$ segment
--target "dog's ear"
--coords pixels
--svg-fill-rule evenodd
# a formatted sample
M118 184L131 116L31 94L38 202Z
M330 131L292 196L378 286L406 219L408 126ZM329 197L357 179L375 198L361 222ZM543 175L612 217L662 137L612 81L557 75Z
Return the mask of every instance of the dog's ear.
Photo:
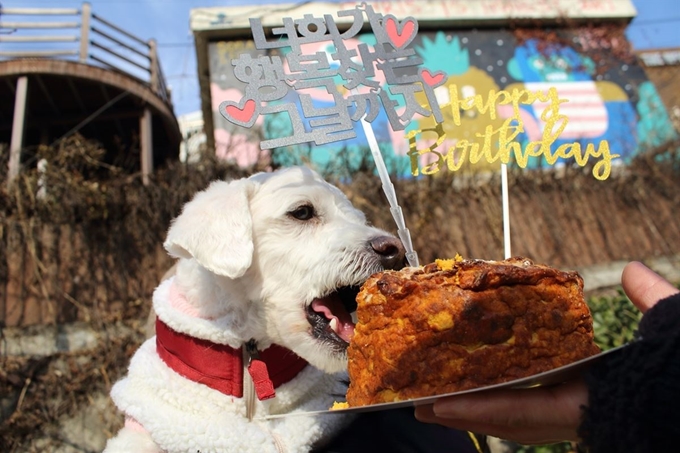
M184 207L181 214L172 222L164 246L171 255L180 258L194 258L201 265L215 274L235 278L242 276L251 265L253 255L252 222L249 206L249 197L256 184L246 178L230 182L218 181L214 182L206 189L198 194L188 203Z

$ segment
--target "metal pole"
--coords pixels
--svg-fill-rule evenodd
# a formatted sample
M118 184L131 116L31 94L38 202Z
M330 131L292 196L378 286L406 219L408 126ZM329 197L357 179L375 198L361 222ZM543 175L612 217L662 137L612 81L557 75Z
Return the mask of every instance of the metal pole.
M22 76L18 78L15 96L14 114L13 119L9 161L8 168L8 174L7 187L9 188L14 180L18 175L20 167L21 155L21 150L23 147L24 129L26 112L26 108L28 84L28 80L27 76Z

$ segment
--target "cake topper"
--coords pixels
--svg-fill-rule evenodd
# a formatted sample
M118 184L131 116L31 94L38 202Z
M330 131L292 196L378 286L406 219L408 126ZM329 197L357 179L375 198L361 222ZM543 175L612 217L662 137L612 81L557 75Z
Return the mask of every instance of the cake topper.
M552 145L560 136L568 124L568 117L560 113L560 104L567 103L567 99L560 98L556 89L552 87L545 91L514 90L510 91L491 91L485 101L479 94L459 101L457 85L449 85L451 117L456 126L461 126L461 113L474 109L480 114L486 114L495 120L498 105L511 105L513 114L503 122L502 126L495 130L489 124L483 134L476 133L477 141L459 140L445 152L436 151L447 137L441 123L436 123L434 128L415 130L408 133L410 162L413 175L438 173L445 165L452 171L456 171L467 161L473 164L483 159L490 163L499 161L503 164L509 163L513 154L515 164L522 168L526 168L529 158L542 156L549 165L553 165L561 158L565 159L572 158L580 166L585 166L591 157L599 159L592 169L593 176L599 180L605 180L611 175L611 161L621 156L610 152L608 140L601 140L596 148L590 141L583 150L579 142L562 144L554 150ZM523 150L515 138L525 130L520 112L520 105L531 105L536 103L542 104L543 110L540 117L543 124L541 140L529 142ZM418 149L416 137L427 132L433 132L437 135L434 144L423 149ZM427 154L436 155L436 161L422 168L419 167L420 157Z
M339 11L337 17L350 19L349 28L341 33L332 15L324 15L323 19L306 13L302 19L282 18L283 26L271 29L272 40L267 40L261 19L251 18L250 23L255 47L260 50L278 49L282 55L262 55L256 58L246 53L232 60L235 78L247 85L241 102L223 101L219 107L220 114L230 122L245 127L251 127L260 115L286 113L292 125L293 135L286 137L279 137L261 141L261 149L268 149L310 142L320 145L356 137L354 124L363 120L371 124L382 106L393 130L404 130L416 114L426 117L432 115L437 122L443 122L443 116L435 97L434 89L445 81L446 75L440 71L433 72L419 67L423 61L409 45L417 34L418 22L410 16L400 21L392 15L382 15L364 3L351 10ZM294 103L285 99L291 90L302 90L310 88L325 89L335 105L316 109L309 94L298 92L301 110ZM363 27L366 19L377 44L373 46L361 42L356 49L349 48L344 41L355 37ZM305 55L303 44L329 42L331 51ZM374 79L379 70L387 84L383 87ZM429 105L421 105L415 95L426 96ZM302 119L308 120L307 127Z
M362 3L354 8L337 12L338 21L343 21L342 32L333 16L326 14L321 18L307 13L300 19L282 18L282 26L272 28L268 37L260 19L250 18L250 25L255 48L261 50L276 50L275 54L254 57L247 52L231 60L235 78L246 85L244 95L239 101L229 100L219 104L219 112L229 122L247 128L252 127L260 115L283 115L291 124L292 135L265 139L259 143L263 150L305 143L320 145L355 138L357 122L364 132L410 264L417 267L418 262L405 221L371 124L382 108L393 131L404 131L414 118L431 118L434 126L410 131L405 135L409 145L408 154L412 176L434 175L444 168L455 172L466 162L473 164L483 160L489 163L500 162L501 172L505 257L511 257L507 165L512 161L524 169L530 157L543 157L550 166L560 159L573 159L578 166L585 166L591 158L599 159L592 168L593 176L602 181L611 174L611 162L620 155L610 153L608 141L602 140L597 147L590 143L583 150L579 142L562 144L554 151L552 146L568 123L568 118L560 112L560 105L569 100L560 98L555 87L544 91L517 90L491 90L485 98L478 94L460 98L456 84L441 87L447 80L446 73L422 67L423 60L410 45L418 33L418 22L412 16L399 20L395 15L378 13L369 5ZM452 145L446 139L443 109L450 115L455 126L461 126L461 114L472 110L495 119L499 105L511 108L512 113L497 130L490 126L470 140L459 139ZM520 105L542 106L542 139L522 145L516 138L524 131ZM317 107L305 89L323 89L332 101L330 106ZM373 47L364 41L353 48L344 42L356 37L367 25L375 40ZM313 43L328 43L328 51L306 54L304 45ZM435 91L448 90L448 102L440 106ZM432 145L419 148L423 134L433 135L437 138L427 141ZM299 106L288 94L296 92ZM376 79L377 74L386 81L381 85Z
M391 181L371 125L382 106L393 130L404 130L416 114L425 117L432 116L438 122L443 122L443 116L436 99L434 89L444 82L446 75L440 71L433 72L419 67L423 61L409 45L417 35L418 22L412 16L399 21L395 16L376 13L370 5L363 3L353 9L338 12L336 17L349 20L349 27L341 33L332 15L326 15L322 18L307 14L302 19L282 18L282 26L271 29L272 40L267 39L261 19L249 19L256 49L278 49L283 55L264 55L254 58L248 54L242 54L232 61L235 77L246 85L244 97L238 102L226 100L219 105L220 114L227 120L242 127L251 127L260 115L285 113L291 122L293 134L287 137L271 138L260 143L262 150L309 142L320 145L356 137L354 123L360 123L365 134L386 196L410 265L417 266L418 260ZM290 90L303 90L309 88L323 88L332 97L334 106L316 109L309 94L298 93L301 109L284 99ZM364 27L366 20L376 41L374 47L362 42L356 49L347 48L345 40L355 37ZM329 42L333 45L330 53L318 52L313 55L305 54L302 46L307 43ZM387 84L383 87L374 79L377 71L381 71ZM422 105L415 96L424 94L429 105ZM339 78L342 82L343 94L335 80ZM307 128L302 118L308 120Z

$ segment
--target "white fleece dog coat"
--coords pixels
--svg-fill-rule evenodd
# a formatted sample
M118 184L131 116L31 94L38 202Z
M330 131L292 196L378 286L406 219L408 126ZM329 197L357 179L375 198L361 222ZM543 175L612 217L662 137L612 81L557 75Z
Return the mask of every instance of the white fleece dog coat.
M326 410L332 406L333 401L346 393L346 375L325 373L307 364L293 353L276 345L261 352L262 359L267 365L272 381L285 380L276 389L274 398L259 401L249 391L253 386L247 371L243 370L242 345L229 344L233 339L229 334L231 320L227 317L214 319L198 318L177 290L173 278L160 284L154 293L153 304L160 321L158 335L147 340L132 357L127 376L114 385L111 395L118 408L126 414L126 427L108 443L104 453L132 453L160 451L170 453L254 453L305 452L329 439L350 420L346 415L326 414L321 416L298 415L265 421L257 419L263 415ZM185 355L193 347L195 352L210 346L212 342L217 350L198 358ZM265 377L263 385L255 385L265 397L268 390ZM248 400L252 401L251 414L247 414ZM218 363L199 363L213 360ZM223 371L219 364L226 364Z

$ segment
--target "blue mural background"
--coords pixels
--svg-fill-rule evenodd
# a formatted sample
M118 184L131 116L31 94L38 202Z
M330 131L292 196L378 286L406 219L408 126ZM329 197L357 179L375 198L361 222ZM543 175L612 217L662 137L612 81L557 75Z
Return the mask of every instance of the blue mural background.
M520 89L537 91L555 87L561 97L570 101L560 106L560 112L570 119L561 137L551 146L555 149L562 144L578 142L582 146L607 140L613 153L619 154L623 163L637 155L675 138L676 132L656 90L634 58L619 58L615 52L583 52L581 44L583 39L578 29L563 33L561 43L547 43L535 38L520 40L510 31L488 29L480 30L420 32L410 45L423 60L422 67L432 72L443 71L447 74L445 83L436 89L438 102L444 113L444 127L447 137L441 147L442 154L459 140L473 138L489 125L498 128L512 113L509 106L499 106L495 120L472 110L461 112L461 126L453 125L449 104L449 86L455 85L460 99L477 94L487 98L489 91ZM288 146L270 150L272 163L276 165L312 164L322 171L356 170L371 160L366 139L360 125L355 123L355 138L317 146L306 144ZM391 130L386 113L382 109L371 125L384 156L392 173L406 176L410 174L407 132L434 127L434 121L430 116L413 119L405 131ZM543 105L521 105L521 115L524 131L516 139L524 144L540 137L543 125L540 118ZM292 127L284 116L267 114L256 127L262 140L292 135ZM316 108L332 107L332 100L323 89L306 90ZM326 52L331 63L333 50L328 43L313 43L306 53ZM485 171L498 169L498 164L479 163L465 166L460 171ZM291 90L281 102L294 102L302 116L298 92ZM359 35L349 45L374 44L373 35ZM532 158L528 167L546 166L541 158ZM239 89L215 79L220 90ZM227 68L211 68L211 74L224 73ZM389 95L398 103L403 103L399 96ZM339 77L336 85L341 86L343 82ZM310 127L308 120L304 120L306 129ZM424 134L423 140L433 139ZM383 83L378 73L376 80Z

